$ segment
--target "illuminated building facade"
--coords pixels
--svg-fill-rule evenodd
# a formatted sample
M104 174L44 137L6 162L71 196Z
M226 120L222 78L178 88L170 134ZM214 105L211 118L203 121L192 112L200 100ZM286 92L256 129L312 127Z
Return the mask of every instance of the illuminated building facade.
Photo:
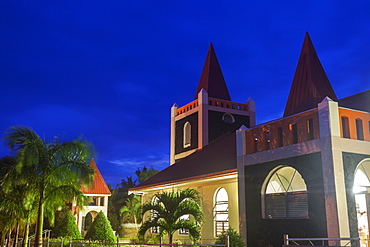
M245 105L231 102L224 80L212 47L210 48L198 87L195 101L183 107L173 106L171 110L171 166L131 190L134 193L142 193L144 201L151 200L154 193L165 190L191 187L200 191L204 200L204 209L206 220L202 230L202 239L214 239L221 230L231 227L238 230L248 246L258 246L262 244L282 247L284 234L297 238L301 237L312 238L341 238L356 237L369 238L367 209L370 195L370 90L338 100L321 64L308 34L306 34L283 117L269 122L256 125L254 102L250 99ZM221 92L215 93L214 84ZM180 232L176 237L181 238Z

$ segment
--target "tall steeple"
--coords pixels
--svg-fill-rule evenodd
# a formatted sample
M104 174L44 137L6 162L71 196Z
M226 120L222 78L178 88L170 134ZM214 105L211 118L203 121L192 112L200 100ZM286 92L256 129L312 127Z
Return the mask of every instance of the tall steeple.
M305 37L300 56L291 87L284 114L284 117L314 108L327 96L333 100L337 100L336 95L329 81L318 57L308 33L307 31Z
M197 99L198 95L202 88L207 92L209 97L219 99L230 101L231 100L221 69L213 47L212 43L210 43L207 56L204 65L201 76L199 81L197 90L195 95L195 99Z

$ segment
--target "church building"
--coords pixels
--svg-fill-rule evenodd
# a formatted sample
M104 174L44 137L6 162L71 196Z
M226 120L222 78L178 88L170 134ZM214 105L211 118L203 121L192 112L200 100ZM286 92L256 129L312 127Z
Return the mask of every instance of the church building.
M132 189L131 193L140 193L143 197L143 202L153 200L153 194L163 191L181 188L196 188L201 194L204 201L203 210L206 220L202 227L202 235L203 243L208 243L206 239L215 239L222 231L231 227L240 232L247 246L282 246L284 234L296 238L369 238L369 219L367 213L370 202L370 91L362 92L342 99L338 99L327 77L308 34L306 34L283 117L256 126L254 102L250 97L246 104L232 102L212 45L210 46L198 86L194 101L182 107L175 105L171 108L171 129L170 166ZM176 233L175 239L186 239L186 231Z

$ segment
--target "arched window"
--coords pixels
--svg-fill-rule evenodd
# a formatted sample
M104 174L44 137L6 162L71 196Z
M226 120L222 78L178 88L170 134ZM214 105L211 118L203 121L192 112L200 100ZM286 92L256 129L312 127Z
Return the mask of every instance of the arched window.
M219 236L222 232L228 230L229 226L228 207L228 195L225 189L224 188L220 188L216 193L215 198L214 212L215 232L215 236Z
M265 219L292 219L297 218L301 219L308 218L308 201L306 184L298 171L291 167L285 166L275 171L269 178L265 188L264 195L264 211L263 209Z
M228 113L226 113L222 116L222 120L227 123L234 123L235 121L235 120L232 114Z
M191 144L191 124L188 122L187 121L184 125L183 132L183 144L184 148L189 147Z

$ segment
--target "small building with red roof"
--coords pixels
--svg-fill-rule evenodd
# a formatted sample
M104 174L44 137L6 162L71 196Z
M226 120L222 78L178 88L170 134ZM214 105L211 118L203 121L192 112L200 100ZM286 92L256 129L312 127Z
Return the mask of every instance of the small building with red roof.
M90 160L90 165L95 171L93 180L89 186L84 186L80 189L88 199L88 205L83 207L76 210L77 214L77 223L78 227L82 234L84 233L85 223L85 218L90 213L93 220L101 210L107 217L108 211L108 197L112 195L105 181L98 168L94 159Z

